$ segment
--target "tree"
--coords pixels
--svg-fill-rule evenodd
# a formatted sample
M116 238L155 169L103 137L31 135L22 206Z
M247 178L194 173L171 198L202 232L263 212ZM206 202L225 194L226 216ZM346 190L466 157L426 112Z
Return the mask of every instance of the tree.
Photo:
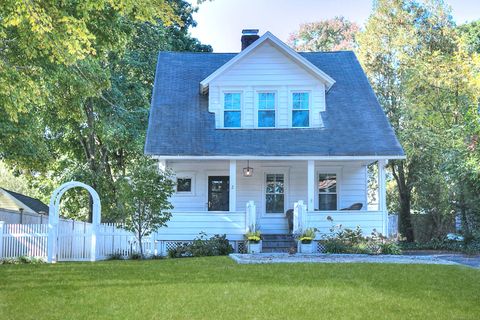
M381 0L376 2L373 13L369 19L364 32L359 35L359 55L381 104L406 152L407 159L402 161L390 161L389 167L396 182L400 223L400 232L410 241L414 240L411 216L412 211L429 215L436 228L436 236L441 236L455 212L453 204L458 201L458 192L453 192L458 176L445 169L452 166L461 168L460 164L452 162L452 156L466 147L464 141L466 135L462 128L466 123L466 112L478 104L478 96L474 83L479 70L473 58L464 49L455 31L455 27L449 11L442 1L431 1L425 4L404 0Z
M192 16L193 9L186 1L172 0L167 3L172 6L175 17L168 24L157 18L152 20L136 19L114 12L98 14L94 17L85 18L96 37L92 45L95 49L95 54L86 55L72 64L61 63L42 60L40 65L45 73L45 91L49 93L48 104L33 103L25 106L34 112L16 112L16 118L0 118L0 126L8 129L0 132L0 138L8 143L0 145L0 157L10 164L23 169L25 174L32 173L31 178L33 183L44 186L47 195L54 186L69 180L80 180L92 186L102 197L102 215L106 221L122 221L117 182L126 174L128 165L143 154L143 146L157 56L159 50L194 51L211 51L211 47L203 45L188 35L188 28L195 25ZM70 216L79 218L78 214L87 194L69 193L64 198Z
M168 172L160 171L157 169L155 161L145 157L142 157L132 166L131 171L121 182L121 197L124 211L125 221L125 229L134 232L138 241L140 250L140 255L144 258L143 241L144 237L149 235L156 231L161 227L166 226L166 222L170 219L171 215L167 210L174 208L167 199L174 193L174 183Z
M465 43L467 44L467 48L469 52L475 52L480 53L480 20L477 20L472 22L463 24L458 27L458 32L459 30L461 37L462 35L465 39Z
M356 40L355 38L360 29L359 25L354 22L351 22L343 17L334 17L336 18L315 22L301 24L299 30L291 34L288 43L291 47L298 51L324 51L347 50L352 50L356 48Z

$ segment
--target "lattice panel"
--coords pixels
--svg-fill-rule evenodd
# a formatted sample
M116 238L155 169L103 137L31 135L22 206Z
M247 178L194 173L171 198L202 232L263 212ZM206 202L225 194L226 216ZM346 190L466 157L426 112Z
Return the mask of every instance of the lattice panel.
M325 248L322 242L318 241L317 244L317 252L319 253L323 253L325 252Z
M168 252L170 250L175 249L180 245L185 244L189 244L193 242L191 241L166 241L165 244L165 251Z
M236 249L237 253L247 253L247 245L246 241L237 241Z

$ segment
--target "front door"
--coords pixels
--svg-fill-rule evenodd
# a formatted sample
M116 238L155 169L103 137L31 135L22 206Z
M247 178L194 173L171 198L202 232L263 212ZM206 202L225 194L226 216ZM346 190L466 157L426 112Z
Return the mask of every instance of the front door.
M229 176L208 176L208 211L229 211Z

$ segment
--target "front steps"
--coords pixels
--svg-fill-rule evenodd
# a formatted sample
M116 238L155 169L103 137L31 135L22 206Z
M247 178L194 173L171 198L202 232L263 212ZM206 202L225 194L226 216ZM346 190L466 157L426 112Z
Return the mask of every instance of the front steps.
M292 249L292 248L296 251L297 246L296 242L293 237L289 234L262 234L262 253L289 253Z

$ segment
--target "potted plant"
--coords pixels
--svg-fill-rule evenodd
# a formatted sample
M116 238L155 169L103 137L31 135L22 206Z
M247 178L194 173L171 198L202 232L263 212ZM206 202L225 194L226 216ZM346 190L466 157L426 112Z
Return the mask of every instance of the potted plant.
M246 233L245 237L247 241L248 247L248 253L252 254L253 253L261 253L262 249L262 246L261 233L258 229L257 231L250 231Z
M298 239L298 252L303 253L311 254L316 252L315 248L315 244L313 240L315 239L317 229L313 228L308 228L301 232L300 234L297 239Z

